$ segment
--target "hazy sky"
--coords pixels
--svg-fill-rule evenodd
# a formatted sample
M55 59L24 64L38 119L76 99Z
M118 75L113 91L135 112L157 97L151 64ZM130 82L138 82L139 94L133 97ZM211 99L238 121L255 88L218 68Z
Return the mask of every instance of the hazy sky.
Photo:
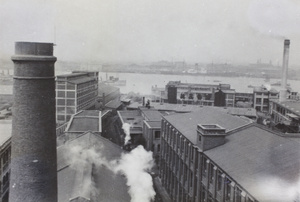
M58 46L55 46L55 55L60 60L92 61L108 62L112 61L123 62L144 62L164 60L185 61L190 63L201 62L255 63L259 59L266 63L272 60L273 64L281 64L283 51L283 41L286 37L291 40L290 59L290 65L300 65L300 1L296 0L201 0L56 0L0 0L0 49L1 57L10 58L14 51L14 41L21 41L54 42Z

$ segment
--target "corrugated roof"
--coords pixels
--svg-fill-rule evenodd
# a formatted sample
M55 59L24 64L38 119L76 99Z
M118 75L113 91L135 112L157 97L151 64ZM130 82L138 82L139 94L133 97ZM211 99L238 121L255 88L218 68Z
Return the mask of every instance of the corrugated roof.
M226 137L226 142L225 144L204 152L207 156L227 173L239 184L258 200L261 201L278 201L276 193L266 195L265 191L259 190L259 188L270 188L265 184L268 180L277 179L281 182L282 190L284 192L285 185L290 183L292 184L298 182L300 175L300 146L299 142L286 138L281 137L271 132L264 130L257 126L253 126L236 132Z
M87 149L93 148L96 151L103 157L109 161L116 160L120 158L122 151L120 147L102 137L89 132L87 132L81 136L68 142L57 149L58 163L58 202L67 202L69 199L79 197L89 198L93 201L98 202L104 202L119 201L130 202L130 197L127 190L126 180L122 175L114 173L103 165L98 167L88 163L81 167L72 168L70 160L72 158L72 154L69 149L72 147L80 146ZM94 182L95 189L89 188L88 190L81 186L92 177Z
M197 134L196 130L198 124L217 124L226 129L226 131L232 130L248 124L253 123L251 121L227 114L223 108L211 107L203 107L198 111L190 113L178 114L174 114L163 117L193 143L197 145Z

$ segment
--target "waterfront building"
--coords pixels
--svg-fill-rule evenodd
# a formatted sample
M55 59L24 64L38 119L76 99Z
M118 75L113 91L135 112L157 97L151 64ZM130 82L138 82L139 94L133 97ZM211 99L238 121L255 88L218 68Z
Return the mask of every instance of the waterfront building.
M269 103L270 99L278 99L279 97L279 92L276 90L272 88L270 89L268 89L264 86L257 86L259 87L254 87L253 92L253 107L258 111L264 112L268 112L269 110Z
M291 97L294 99L288 99L284 101L276 100L271 100L270 103L270 107L271 121L272 125L278 128L283 130L284 132L293 133L299 133L300 131L300 102L298 98L298 96L294 97Z
M213 106L217 103L217 106L227 106L231 107L234 106L234 98L235 90L231 89L229 84L220 84L216 85L210 84L205 84L185 83L181 83L181 81L169 81L165 88L166 96L168 103L177 104L194 104L208 106ZM217 97L214 96L217 91Z
M272 183L266 183L270 180L275 179L280 179L281 184L275 184L283 193L287 191L286 183L297 186L300 166L299 151L299 142L284 138L281 134L270 131L246 119L232 116L217 109L205 108L201 111L179 115L177 114L162 117L162 124L161 156L160 165L160 175L163 186L168 192L173 201L177 202L186 201L201 202L205 201L234 202L275 201L296 201L296 198L280 198L280 193L269 192L268 190L272 189Z
M58 124L62 124L68 121L72 117L70 116L74 114L81 110L90 109L95 109L96 99L98 95L98 72L74 72L70 74L60 75L56 76L56 120Z

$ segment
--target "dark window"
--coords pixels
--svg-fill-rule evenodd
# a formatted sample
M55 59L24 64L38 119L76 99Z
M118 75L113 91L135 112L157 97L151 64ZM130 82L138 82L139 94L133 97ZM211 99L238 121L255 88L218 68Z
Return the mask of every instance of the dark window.
M155 139L160 139L160 131L155 131Z

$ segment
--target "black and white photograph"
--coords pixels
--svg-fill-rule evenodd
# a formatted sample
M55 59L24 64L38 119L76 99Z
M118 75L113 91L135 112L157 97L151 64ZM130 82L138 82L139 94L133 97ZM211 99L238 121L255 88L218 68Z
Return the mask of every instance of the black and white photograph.
M300 202L300 0L290 0L108 0L0 0L0 202Z

